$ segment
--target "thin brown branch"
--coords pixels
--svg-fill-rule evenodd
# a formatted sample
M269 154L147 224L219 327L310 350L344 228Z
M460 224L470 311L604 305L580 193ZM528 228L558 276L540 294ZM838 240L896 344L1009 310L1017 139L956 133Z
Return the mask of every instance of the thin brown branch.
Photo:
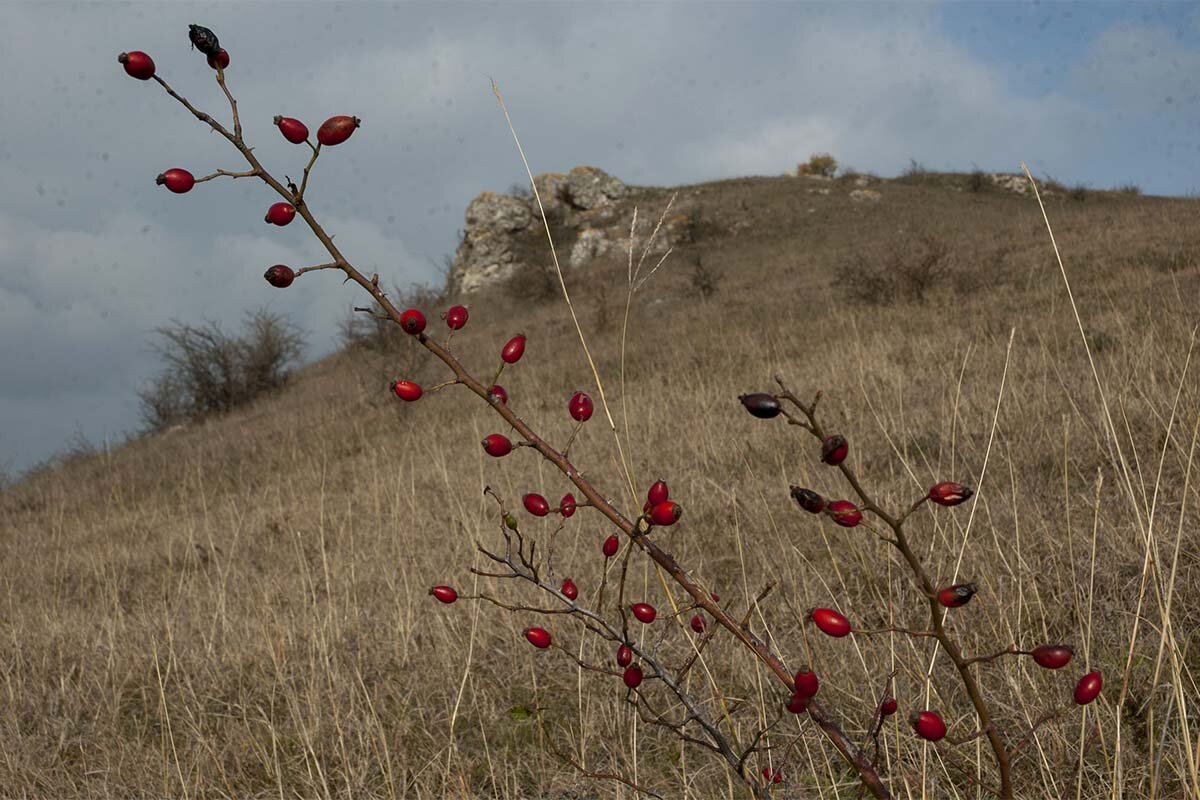
M449 368L459 382L480 397L522 437L571 481L591 506L595 508L644 552L712 617L714 624L726 628L790 690L794 688L792 676L783 661L766 643L719 607L672 555L661 548L595 489L564 455L540 437L506 405L489 401L489 389L496 379L485 385L468 372L455 356L425 333L415 335L416 340ZM293 200L300 215L347 278L363 288L379 306L383 315L400 325L401 310L369 279L346 259L303 201L305 185L297 192L290 186L286 187L266 171L249 148L209 115L197 109L159 77L155 76L160 85L198 119L222 135L236 147L261 179L285 199ZM828 710L814 699L807 707L810 717L877 798L890 798L891 794L862 750L849 740ZM693 714L701 715L695 701L646 653L638 653ZM732 767L737 764L737 757L716 727L701 718L700 723ZM619 634L598 615L582 609L578 610L619 639ZM518 556L528 565L521 541L518 537ZM815 412L820 393L806 411ZM864 496L852 475L848 473L851 483ZM309 168L315 160L320 147L315 147ZM659 796L642 788L630 785L638 791Z
M246 177L256 177L260 174L259 170L255 169L239 172L228 171L223 169L218 169L217 171L209 175L193 179L195 183L199 183L209 181L219 177L241 178Z
M837 466L860 500L860 508L870 510L891 528L894 538L891 542L904 558L928 601L932 633L957 670L963 685L977 714L980 730L986 732L1000 776L1000 796L1008 800L1014 798L1011 770L1011 758L1007 747L993 722L989 708L970 669L970 665L944 627L944 609L936 598L936 589L919 558L909 544L903 528L903 516L892 515L876 503L863 487L854 471L845 461ZM790 401L803 411L811 427L811 434L822 441L826 434L814 415L820 395L819 391L812 404L806 408L786 386L780 376L775 376L782 392L779 396Z
M230 104L234 126L234 137L237 143L242 143L243 139L242 134L242 129L238 113L237 103L227 87L224 77L224 67L217 66L216 78L217 82L225 94Z

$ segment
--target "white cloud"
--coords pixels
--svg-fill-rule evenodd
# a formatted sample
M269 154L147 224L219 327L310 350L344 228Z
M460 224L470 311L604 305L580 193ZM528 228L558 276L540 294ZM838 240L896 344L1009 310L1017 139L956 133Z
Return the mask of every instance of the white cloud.
M488 79L498 80L535 173L594 163L631 182L670 184L753 173L778 175L815 151L830 151L844 164L887 174L901 169L911 155L929 164L1011 169L1023 159L1067 177L1104 141L1084 93L1108 92L1114 103L1136 103L1148 90L1176 84L1175 109L1187 101L1186 84L1198 72L1195 54L1152 33L1115 32L1101 39L1070 95L1021 99L1008 90L1005 74L942 37L925 5L703 4L211 4L207 6L43 3L0 7L6 42L0 61L6 81L0 112L8 124L0 148L0 337L39 344L0 350L0 411L31 445L20 459L42 456L74 431L75 419L135 422L132 389L156 368L146 337L171 319L237 326L246 310L265 303L309 330L315 351L330 342L346 307L363 296L326 273L306 275L285 293L272 289L260 277L270 263L323 263L327 256L299 221L281 230L261 222L267 205L280 199L255 180L214 180L178 197L152 184L155 174L173 165L196 172L246 168L229 144L197 122L155 85L126 78L115 59L120 50L146 49L170 84L198 106L226 120L230 109L200 56L187 48L186 25L197 21L216 30L233 55L228 80L239 102L247 140L271 172L299 178L307 152L284 141L270 123L276 112L301 117L314 130L326 116L350 112L365 120L349 143L324 151L313 172L308 201L350 260L388 285L435 278L438 258L452 248L469 199L483 189L503 190L524 174ZM66 390L73 380L90 387L85 398ZM5 429L0 432L0 464L9 453Z

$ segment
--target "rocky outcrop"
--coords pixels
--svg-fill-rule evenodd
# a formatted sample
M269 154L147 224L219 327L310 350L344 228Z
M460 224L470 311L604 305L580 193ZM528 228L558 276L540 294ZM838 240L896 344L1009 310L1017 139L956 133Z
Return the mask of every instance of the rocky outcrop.
M628 252L632 208L623 203L635 193L620 180L593 166L578 166L565 173L544 173L533 178L549 222L558 228L554 236L560 253L566 252L565 266L579 269L600 258ZM545 236L536 199L484 192L473 199L466 209L464 233L451 267L447 288L453 293L468 293L505 281L520 270L541 268L546 265L532 262L546 253ZM659 257L669 249L692 239L695 214L679 209L664 220L646 256ZM658 220L640 215L635 237L635 257L639 257Z
M533 223L534 217L528 205L520 199L512 196L485 191L476 197L468 206L466 212L466 232L471 233L509 233L524 229Z

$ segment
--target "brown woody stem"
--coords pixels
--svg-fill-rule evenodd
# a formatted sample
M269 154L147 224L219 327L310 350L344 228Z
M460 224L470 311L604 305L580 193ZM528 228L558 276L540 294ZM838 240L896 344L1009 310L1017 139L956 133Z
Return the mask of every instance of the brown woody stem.
M540 437L505 404L490 401L489 389L499 378L505 365L502 361L494 379L486 386L469 373L457 358L424 332L414 337L451 370L457 381L479 396L542 455L572 482L588 502L628 537L692 597L696 605L708 612L716 623L728 630L770 670L789 692L795 689L793 677L781 658L772 651L769 645L714 602L709 595L672 556L653 542L588 482L565 456ZM154 79L193 115L219 133L238 149L259 177L283 198L295 203L297 211L349 281L357 283L377 302L385 315L399 326L401 312L374 283L348 261L303 201L304 184L297 195L267 172L249 147L209 115L199 110L156 75ZM829 710L820 702L811 700L807 713L876 798L889 799L893 796L864 751L845 734ZM986 710L976 688L972 696L983 720ZM894 521L868 501L867 506L890 524ZM842 468L861 497L866 497L850 472ZM820 397L819 391L806 413L813 412ZM674 682L663 671L659 675L669 686ZM951 653L957 664L962 658L955 649ZM737 755L722 753L729 758L736 764ZM311 166L319 151L319 145L314 150ZM971 680L963 667L964 680ZM628 784L639 791L647 790Z
M970 669L972 661L963 656L957 644L946 631L944 625L944 609L936 598L936 588L928 576L920 560L911 547L903 530L903 521L920 503L916 504L902 516L895 516L882 509L865 491L853 470L844 461L838 467L861 501L860 507L871 511L892 529L894 538L891 542L904 558L915 577L929 604L932 633L957 670L964 687L977 714L980 730L985 732L994 755L1001 782L998 794L1006 800L1014 798L1011 771L1011 756L992 719L989 708ZM804 413L811 427L810 432L819 439L824 439L825 433L815 418L815 409L820 392L810 406L805 406L785 385L780 377L774 377L781 389L779 397L789 400Z

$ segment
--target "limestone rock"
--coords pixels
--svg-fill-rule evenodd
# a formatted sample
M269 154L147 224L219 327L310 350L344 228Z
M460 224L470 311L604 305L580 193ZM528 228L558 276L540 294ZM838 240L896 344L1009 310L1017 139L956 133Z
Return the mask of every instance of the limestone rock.
M466 234L487 232L491 233L514 232L530 226L534 220L533 215L528 205L519 198L485 191L472 200L466 211Z
M849 195L851 200L857 202L878 202L882 197L879 191L868 189L854 189Z
M607 206L624 197L627 192L627 186L618 179L595 167L583 165L571 169L566 178L566 195L571 207L585 210Z
M542 205L548 217L560 217L570 210L567 175L560 173L544 173L534 177L534 184L541 199ZM537 217L536 200L530 200L532 212Z

